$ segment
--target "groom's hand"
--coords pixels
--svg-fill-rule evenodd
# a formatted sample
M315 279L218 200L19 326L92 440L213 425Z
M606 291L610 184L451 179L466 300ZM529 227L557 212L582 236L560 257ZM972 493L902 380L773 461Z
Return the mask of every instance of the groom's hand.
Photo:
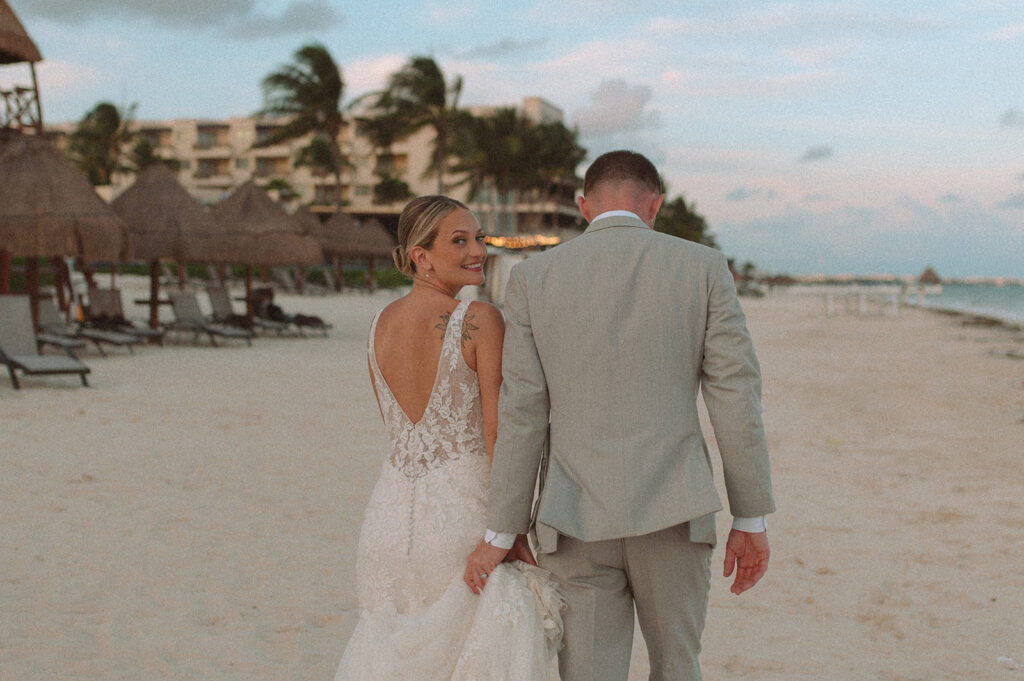
M482 540L467 559L467 566L464 575L464 580L474 593L479 594L483 589L487 579L494 569L505 557L509 553L509 549L501 549Z
M754 586L766 572L768 565L770 553L766 532L750 533L734 529L730 531L726 546L724 572L724 577L729 577L736 567L736 576L730 590L734 594L740 594Z
M523 534L519 534L516 538L515 542L503 560L506 562L522 561L530 565L537 565L535 558L530 548L527 535Z

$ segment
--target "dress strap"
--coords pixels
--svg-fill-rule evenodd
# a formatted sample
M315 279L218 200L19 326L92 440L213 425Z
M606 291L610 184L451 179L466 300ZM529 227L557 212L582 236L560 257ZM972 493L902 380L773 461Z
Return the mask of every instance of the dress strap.
M444 345L446 349L450 348L461 349L461 340L463 333L463 328L465 315L471 301L462 300L452 312L447 325L445 341Z
M383 308L377 312L372 319L368 336L367 349L368 357L375 373L379 374L379 368L377 364L375 353L375 334L377 324L383 310Z

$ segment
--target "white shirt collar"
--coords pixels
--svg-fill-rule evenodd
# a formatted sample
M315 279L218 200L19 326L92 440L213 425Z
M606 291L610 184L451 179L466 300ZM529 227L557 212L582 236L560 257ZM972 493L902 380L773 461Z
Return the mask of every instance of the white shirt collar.
M611 210L600 214L594 218L591 222L592 223L607 217L631 217L640 220L640 217L631 211L623 210Z

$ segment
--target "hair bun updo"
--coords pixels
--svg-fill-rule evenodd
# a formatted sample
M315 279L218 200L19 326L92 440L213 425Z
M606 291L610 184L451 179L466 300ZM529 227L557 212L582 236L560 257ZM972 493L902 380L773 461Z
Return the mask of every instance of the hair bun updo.
M426 195L414 199L407 204L400 215L397 230L398 245L392 252L396 267L404 274L412 277L416 272L416 267L411 258L411 250L418 246L429 250L432 246L441 221L454 210L469 208L463 203L453 198L441 195Z

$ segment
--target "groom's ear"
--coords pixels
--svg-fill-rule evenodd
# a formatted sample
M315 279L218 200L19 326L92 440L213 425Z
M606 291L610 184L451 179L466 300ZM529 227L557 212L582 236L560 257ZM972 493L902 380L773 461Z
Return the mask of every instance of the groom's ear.
M577 196L577 204L581 214L588 223L592 220L592 215L591 210L584 195Z
M649 220L645 221L653 228L656 217L663 203L666 194L659 194L652 199L650 203L649 214Z

